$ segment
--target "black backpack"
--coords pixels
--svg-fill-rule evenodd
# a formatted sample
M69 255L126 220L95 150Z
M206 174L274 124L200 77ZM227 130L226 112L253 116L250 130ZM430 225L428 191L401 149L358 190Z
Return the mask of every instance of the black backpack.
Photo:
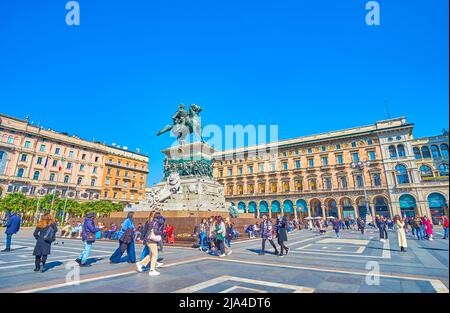
M56 237L56 231L53 225L49 225L47 229L45 231L43 238L45 242L51 243L51 242L55 241Z

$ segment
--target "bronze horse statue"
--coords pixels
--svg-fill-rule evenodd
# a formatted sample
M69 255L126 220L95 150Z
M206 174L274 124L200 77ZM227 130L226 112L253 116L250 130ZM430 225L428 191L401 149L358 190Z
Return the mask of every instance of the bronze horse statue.
M181 146L188 134L194 134L194 138L200 138L202 143L204 140L202 134L201 119L199 115L203 108L195 104L191 104L187 113L184 107L184 104L180 104L179 108L172 118L173 120L173 125L167 125L161 130L156 134L159 136L169 131L171 131L174 136L176 136L178 141Z

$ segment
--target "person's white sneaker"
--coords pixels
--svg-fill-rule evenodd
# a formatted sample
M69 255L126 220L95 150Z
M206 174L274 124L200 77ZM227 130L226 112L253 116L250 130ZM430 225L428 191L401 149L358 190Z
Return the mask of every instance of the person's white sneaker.
M140 262L136 262L137 271L140 272L144 271L143 270L143 266Z
M161 274L155 270L149 272L149 276L157 276Z
M228 256L232 254L232 250L229 250L228 254L227 252L226 255Z
M156 268L162 267L164 264L160 262L157 262L156 264Z
M227 255L225 254L220 254L219 257L225 257Z

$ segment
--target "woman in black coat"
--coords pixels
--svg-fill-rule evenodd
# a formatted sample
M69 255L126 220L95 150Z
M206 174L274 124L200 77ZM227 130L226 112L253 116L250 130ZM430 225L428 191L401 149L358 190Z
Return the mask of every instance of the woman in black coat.
M279 256L283 257L283 250L287 251L286 252L286 256L288 254L290 249L283 243L288 240L287 237L287 228L288 222L286 216L282 216L278 213L276 224L276 230L278 243L280 246L280 252Z
M55 240L57 231L57 227L55 222L52 216L48 213L43 215L36 228L33 234L37 241L34 249L33 254L35 257L35 267L34 271L37 272L38 271L45 272L45 264L48 256L51 252L51 243ZM40 266L42 262L42 267Z

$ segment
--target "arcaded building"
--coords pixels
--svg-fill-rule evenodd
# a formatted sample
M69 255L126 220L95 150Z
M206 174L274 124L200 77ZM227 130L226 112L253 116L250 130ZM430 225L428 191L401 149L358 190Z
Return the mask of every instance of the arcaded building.
M448 134L440 139L440 159L433 165L435 182L424 181L419 170L419 162L413 148L419 144L412 136L413 124L407 122L404 117L376 122L371 125L307 136L281 141L264 146L256 146L218 152L214 155L213 172L215 178L224 185L227 201L231 202L241 210L259 216L263 213L272 214L278 212L295 216L365 217L368 209L376 214L392 217L397 214L408 215L434 215L439 214L425 198L430 194L418 192L427 188L442 195L439 212L443 212L448 202L448 152ZM416 198L415 206L410 205L406 206L404 199L409 195ZM438 180L436 174L439 168L443 169ZM352 163L359 163L363 166L352 167ZM365 188L367 197L363 194Z

